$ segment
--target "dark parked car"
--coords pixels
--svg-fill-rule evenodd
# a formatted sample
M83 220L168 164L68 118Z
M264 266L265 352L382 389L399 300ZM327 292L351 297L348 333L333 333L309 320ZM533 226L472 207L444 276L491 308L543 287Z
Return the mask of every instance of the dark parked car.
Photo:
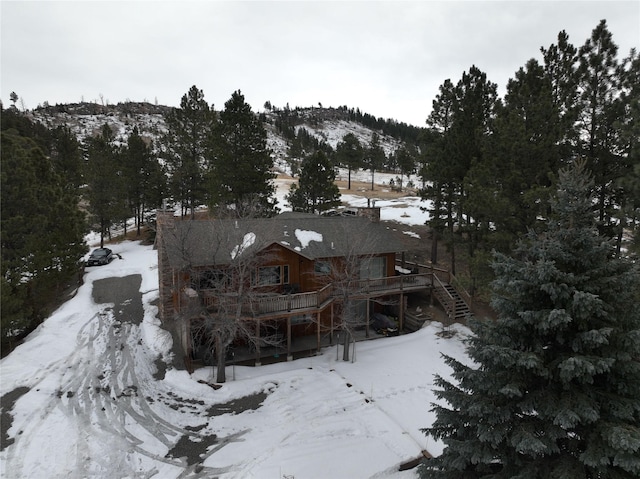
M399 333L399 331L396 323L387 316L383 314L379 313L373 313L371 316L370 326L379 334L386 336L397 336Z
M113 253L111 249L107 248L99 248L92 251L87 262L87 266L99 265L103 265L107 264L113 260Z

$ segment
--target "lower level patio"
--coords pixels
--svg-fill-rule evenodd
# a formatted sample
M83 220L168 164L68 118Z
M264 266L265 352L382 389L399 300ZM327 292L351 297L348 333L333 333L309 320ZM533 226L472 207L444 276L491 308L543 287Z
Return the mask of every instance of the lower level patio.
M316 335L303 336L292 339L289 355L285 341L283 346L265 346L256 351L255 347L243 346L234 346L227 355L226 365L257 366L285 361L289 361L305 357L309 357L317 355L319 351L342 343L343 339L340 332L335 332L332 339L330 334L321 335L319 350ZM367 336L364 330L354 331L354 341L358 342L385 338L384 335L372 332ZM192 359L192 365L194 369L201 367L215 365L216 361L213 354L206 354L203 359Z
M321 332L319 336L315 334L303 336L292 337L289 346L285 337L280 341L271 341L258 349L252 345L233 346L227 355L226 365L256 366L317 355L322 350L343 343L343 331L337 330ZM391 335L406 334L414 331L410 329L399 330L395 333L387 334L378 333L372 327L360 326L353 333L352 341L359 342L385 338ZM210 351L209 353L201 354L201 359L193 359L191 365L195 368L215 365L216 359ZM423 307L409 307L405 313L421 318L420 327L424 321L432 317L431 313L427 312L422 313ZM394 322L398 327L398 318L391 318Z

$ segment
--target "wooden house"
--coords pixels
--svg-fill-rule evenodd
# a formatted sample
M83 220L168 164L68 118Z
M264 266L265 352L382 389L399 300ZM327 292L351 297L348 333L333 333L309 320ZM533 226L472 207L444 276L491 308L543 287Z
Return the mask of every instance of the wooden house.
M218 308L222 301L234 300L242 303L243 321L254 321L258 337L264 325L274 327L281 339L280 350L290 360L299 346L312 340L315 349L332 342L338 330L342 294L347 283L352 297L357 298L363 333L369 335L369 318L376 309L393 303L401 330L406 294L431 288L433 279L431 274L400 274L396 265L396 258L402 248L396 232L379 222L379 209L367 208L358 216L323 216L287 212L273 218L251 219L185 220L167 214L158 214L157 246L159 258L160 316L164 324L174 331L185 358L187 369L192 359L199 359L199 347L191 331L193 318L189 317L190 306L195 302L207 308ZM256 363L261 362L259 346L255 352ZM236 295L235 290L241 290L252 294Z

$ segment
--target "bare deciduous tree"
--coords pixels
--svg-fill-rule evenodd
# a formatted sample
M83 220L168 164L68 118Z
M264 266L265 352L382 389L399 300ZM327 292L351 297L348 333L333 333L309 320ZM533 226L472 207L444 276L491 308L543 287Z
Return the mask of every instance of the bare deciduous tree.
M363 255L361 251L369 251L368 245L356 242L349 226L343 224L342 231L336 236L342 244L334 246L339 250L344 252L343 256L334 258L328 261L329 271L325 278L326 283L332 283L333 295L340 309L337 316L338 322L336 326L342 331L343 361L349 361L351 357L351 342L355 343L355 331L360 328L369 326L368 308L366 302L372 301L378 304L391 305L393 301L366 296L365 292L367 283L371 279L380 277L379 272L373 270L371 266L375 261L376 256L369 254ZM386 272L382 272L382 276L386 276Z
M243 340L258 351L262 347L277 344L277 338L272 334L260 332L261 323L255 319L254 305L259 297L270 291L266 281L260 274L260 267L273 259L268 250L263 234L257 234L249 229L239 227L238 220L228 219L218 219L209 221L184 220L180 222L182 227L174 230L175 238L184 267L184 274L190 278L190 284L184 289L188 300L181 310L179 320L190 321L192 338L206 348L215 360L217 367L216 382L226 382L225 366L229 347L235 340ZM202 247L203 241L206 245L203 262ZM195 226L199 230L197 235L189 226ZM202 235L203 227L207 229L205 241Z

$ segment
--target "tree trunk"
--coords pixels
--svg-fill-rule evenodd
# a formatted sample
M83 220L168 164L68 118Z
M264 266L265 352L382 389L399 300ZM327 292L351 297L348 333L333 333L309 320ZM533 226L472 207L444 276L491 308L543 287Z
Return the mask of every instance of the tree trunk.
M453 240L453 236L452 235L451 250L451 274L455 276L456 274L456 268L455 249L455 244Z
M453 217L452 212L453 208L450 199L447 206L447 217L449 233L450 248L451 254L451 259L450 268L451 272L455 277L456 272L455 263L455 236L453 221Z
M104 239L105 227L105 223L104 219L101 218L100 225L100 248L103 248L104 246Z
M344 332L343 339L343 361L349 361L350 351L351 336L349 332L345 330Z
M432 236L431 257L431 261L432 265L436 265L437 264L438 254L437 247L438 249L438 233L434 228L432 231Z
M222 383L226 382L226 348L223 344L219 335L216 339L217 370L216 383Z

